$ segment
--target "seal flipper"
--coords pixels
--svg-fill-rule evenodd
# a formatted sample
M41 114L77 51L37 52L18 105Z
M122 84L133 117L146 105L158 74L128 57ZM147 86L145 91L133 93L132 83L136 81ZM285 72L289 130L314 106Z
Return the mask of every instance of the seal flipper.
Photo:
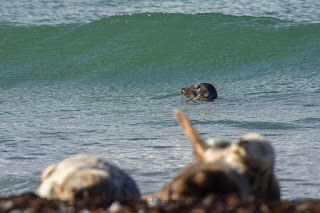
M205 152L208 148L208 145L207 145L196 131L189 120L186 116L185 114L178 110L174 110L173 112L179 122L185 133L191 142L193 146L194 155L195 161L203 161L203 157Z

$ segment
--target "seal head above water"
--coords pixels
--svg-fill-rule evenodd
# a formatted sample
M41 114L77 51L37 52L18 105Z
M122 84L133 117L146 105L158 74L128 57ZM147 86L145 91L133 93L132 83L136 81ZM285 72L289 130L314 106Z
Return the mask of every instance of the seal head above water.
M189 100L200 100L211 101L217 98L217 92L214 86L208 83L197 83L199 84L192 85L181 89L181 93Z

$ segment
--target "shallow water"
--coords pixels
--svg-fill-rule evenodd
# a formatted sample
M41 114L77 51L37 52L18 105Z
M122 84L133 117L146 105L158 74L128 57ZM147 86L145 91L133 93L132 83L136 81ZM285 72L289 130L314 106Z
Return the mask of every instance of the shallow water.
M311 1L296 2L286 1L255 2L242 1L236 5L231 1L219 1L215 5L207 1L200 5L194 1L120 1L91 1L91 3L79 1L52 2L28 1L5 2L0 13L0 169L0 195L7 195L36 189L42 170L47 166L75 154L85 153L101 157L121 167L135 179L143 194L157 190L165 183L182 167L193 160L191 146L172 114L173 109L180 109L189 116L194 125L205 139L212 137L224 138L232 140L250 132L258 132L270 140L276 151L276 174L280 181L282 197L293 199L311 197L320 198L319 178L320 76L319 71L320 45L319 5ZM185 98L180 93L180 89L198 82L210 82L217 88L219 98L212 102L184 102ZM305 12L309 7L316 12L312 13Z

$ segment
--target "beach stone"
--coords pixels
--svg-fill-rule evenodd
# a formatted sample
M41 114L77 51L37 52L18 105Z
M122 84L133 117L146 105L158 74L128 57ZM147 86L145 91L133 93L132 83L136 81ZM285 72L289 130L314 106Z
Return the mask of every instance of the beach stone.
M183 95L189 100L198 100L211 101L217 98L217 92L214 86L208 83L200 83L186 87L182 89L181 90L182 95Z
M99 158L87 155L76 155L65 160L57 164L52 165L45 169L41 178L41 183L36 192L42 198L66 200L72 200L81 197L88 197L104 195L111 199L137 199L140 197L140 193L133 179L123 171L117 167Z
M291 201L285 200L280 202L264 201L260 199L256 199L251 196L243 198L233 194L225 196L223 195L218 196L216 195L210 194L201 199L195 200L189 204L174 202L159 206L150 206L148 202L134 202L131 200L127 200L121 201L121 212L134 213L140 212L153 213L182 213L195 211L212 212L218 213L235 212L255 213L259 212L264 213L270 212L277 213L283 212L298 213L313 213L320 212L320 199L308 199ZM29 194L12 195L5 197L0 197L0 212L10 213L17 212L48 212L52 213L56 212L63 213L78 213L82 211L98 213L108 213L113 202L113 201L103 196L99 197L94 197L78 198L75 202L47 199L38 197L37 195L28 193Z

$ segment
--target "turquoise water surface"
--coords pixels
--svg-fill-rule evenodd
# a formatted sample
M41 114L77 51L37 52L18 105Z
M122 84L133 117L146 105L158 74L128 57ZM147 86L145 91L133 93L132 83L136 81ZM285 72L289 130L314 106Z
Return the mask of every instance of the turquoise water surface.
M311 197L320 198L320 139L320 5L311 1L272 1L268 2L242 1L165 1L97 1L32 1L20 0L4 3L0 11L0 196L36 190L42 170L49 165L75 154L85 153L101 157L127 171L136 181L143 194L158 190L182 167L192 161L192 148L172 114L172 109L179 109L187 114L197 129L205 139L212 137L224 138L232 140L250 132L260 133L270 140L276 152L276 175L280 181L282 197L292 199ZM180 93L180 89L199 82L210 82L217 88L219 98L212 102L184 102L185 98Z

